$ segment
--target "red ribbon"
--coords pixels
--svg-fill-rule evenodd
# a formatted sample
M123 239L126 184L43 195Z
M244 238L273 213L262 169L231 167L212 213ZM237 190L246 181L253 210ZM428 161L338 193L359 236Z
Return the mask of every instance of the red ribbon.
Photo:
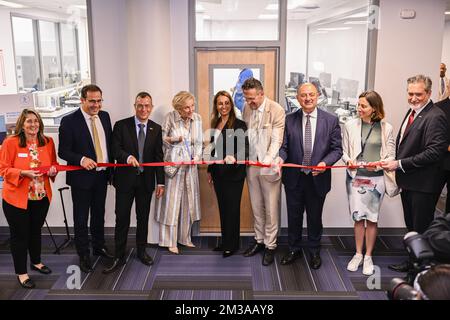
M306 166L297 164L287 163L274 165L268 164L269 165L256 161L237 161L236 164L242 164L247 166L266 167L264 168L276 167L280 167L293 168L314 170L339 169L343 168L347 169L353 169L375 167L381 164L378 162L372 165L359 165L351 166L347 165L333 166ZM201 165L222 164L226 164L224 160L219 160L215 161L193 161L171 162L166 162L144 163L140 165L143 167L157 167L168 166L191 165ZM57 170L59 172L84 170L84 168L80 166L61 165L57 164L53 165ZM98 163L96 167L104 167L108 168L117 167L132 167L132 164L122 164L102 163ZM44 166L37 169L40 173L46 174L52 166Z

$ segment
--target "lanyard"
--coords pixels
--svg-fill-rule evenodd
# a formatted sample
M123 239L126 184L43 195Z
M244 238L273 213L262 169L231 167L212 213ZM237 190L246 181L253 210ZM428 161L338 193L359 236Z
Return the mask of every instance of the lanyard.
M361 142L361 151L360 155L362 155L363 154L368 140L370 136L375 125L375 121L371 126L369 131L364 141L362 139ZM361 127L361 139L362 137L362 125Z

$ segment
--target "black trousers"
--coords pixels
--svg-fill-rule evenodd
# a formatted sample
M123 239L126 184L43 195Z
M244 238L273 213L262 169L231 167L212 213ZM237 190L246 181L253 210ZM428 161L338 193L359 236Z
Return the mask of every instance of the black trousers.
M105 205L107 190L107 175L106 171L100 171L96 173L96 180L94 186L89 189L82 189L74 187L71 187L71 192L73 204L74 234L76 249L79 256L85 256L90 254L89 245L89 231L88 226L89 214L90 212L90 230L93 250L104 248L105 243L104 236L104 227Z
M49 206L49 201L47 197L38 201L28 201L28 208L25 210L12 205L3 200L3 208L10 230L10 245L16 274L27 274L27 253L29 252L32 265L41 263L41 230L48 212Z
M134 199L137 223L136 239L136 243L138 250L144 249L147 243L149 214L150 212L150 206L153 190L149 192L145 185L145 176L142 174L137 177L135 184L131 190L127 192L124 192L119 189L116 189L116 206L115 211L116 215L115 236L115 254L116 258L124 258L125 254L131 214L131 209Z
M308 241L307 246L311 252L316 253L320 251L320 243L323 231L322 216L322 212L325 198L317 194L314 184L313 178L311 174L307 175L301 173L297 186L293 190L285 187L288 215L288 239L289 249L292 251L296 251L301 250L302 234L304 212L306 209Z
M408 232L415 231L421 234L429 227L431 223L434 219L434 214L436 209L436 205L440 195L439 193L426 193L414 191L406 190L402 190L401 194L401 198L404 212L404 216L405 222Z
M217 197L220 215L222 242L222 247L224 251L235 251L239 249L240 229L240 209L244 180L234 181L228 181L219 176L214 176L213 179L215 192Z

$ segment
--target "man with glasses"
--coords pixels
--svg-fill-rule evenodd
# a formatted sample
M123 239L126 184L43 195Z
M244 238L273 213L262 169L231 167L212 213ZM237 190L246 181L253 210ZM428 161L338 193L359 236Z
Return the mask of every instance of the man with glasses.
M116 168L114 176L114 185L116 189L116 206L115 211L116 215L115 238L115 257L112 266L102 272L108 274L117 270L126 263L126 246L131 213L131 208L134 200L136 213L137 226L136 237L137 257L144 264L149 266L153 264L153 259L146 252L150 206L152 195L155 188L155 179L157 184L155 196L159 199L164 193L164 172L163 167L144 167L139 165L143 163L163 162L162 139L162 127L149 119L153 108L151 95L146 92L140 92L135 99L135 116L118 121L114 127L112 138L112 150L113 158L119 163L132 165L132 167Z
M278 173L270 168L250 166L247 170L247 179L254 220L255 242L243 253L246 258L264 250L262 265L267 266L273 263L275 250L277 246L277 239L279 228L281 197L281 178ZM246 80L242 86L245 102L243 116L249 130L250 153L249 158L253 161L258 161L268 165L273 164L278 155L279 149L283 140L283 135L285 119L285 111L280 105L265 96L263 86L259 80L251 78Z
M98 163L107 163L111 161L110 144L112 129L109 113L102 111L102 91L98 86L90 84L81 89L81 108L73 113L64 117L61 122L59 130L59 141L58 154L61 159L66 160L68 165L82 166L85 170L71 171L66 172L66 183L71 186L71 192L73 204L73 211L75 242L77 252L80 258L80 269L86 273L93 271L93 267L90 258L88 230L89 211L90 215L90 229L92 246L94 255L112 258L105 245L104 232L104 220L107 189L110 173L109 169L98 167Z
M319 94L316 86L310 83L305 83L298 88L297 99L301 105L301 109L287 116L283 143L280 150L280 163L284 162L308 166L315 166L315 169L283 168L282 179L285 188L288 216L288 237L289 251L281 260L282 265L292 264L297 258L302 257L302 239L303 217L306 208L307 219L308 241L307 245L310 256L309 264L312 269L317 269L321 267L320 245L323 228L322 221L322 212L325 199L331 188L331 170L322 169L321 167L331 166L342 157L341 130L337 116L317 108L317 103Z

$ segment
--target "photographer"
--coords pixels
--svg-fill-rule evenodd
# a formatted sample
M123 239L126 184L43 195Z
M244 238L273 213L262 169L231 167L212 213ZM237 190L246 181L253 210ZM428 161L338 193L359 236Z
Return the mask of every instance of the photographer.
M433 251L435 259L436 260L442 263L450 263L450 214L446 214L448 215L437 217L430 225L430 226L423 234L427 239Z

